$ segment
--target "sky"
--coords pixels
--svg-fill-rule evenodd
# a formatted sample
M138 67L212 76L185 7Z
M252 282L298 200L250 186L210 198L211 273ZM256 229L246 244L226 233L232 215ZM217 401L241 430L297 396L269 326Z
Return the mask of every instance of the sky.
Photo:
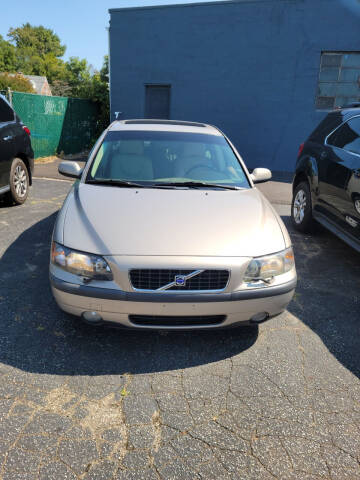
M42 25L55 31L67 48L65 59L74 56L85 58L95 69L101 69L104 55L108 54L108 34L107 29L109 21L108 8L115 8L135 6L186 3L197 3L208 0L161 0L64 0L58 1L50 0L46 3L42 0L18 0L14 1L0 0L0 33L5 39L10 28L15 28L27 22L33 25Z

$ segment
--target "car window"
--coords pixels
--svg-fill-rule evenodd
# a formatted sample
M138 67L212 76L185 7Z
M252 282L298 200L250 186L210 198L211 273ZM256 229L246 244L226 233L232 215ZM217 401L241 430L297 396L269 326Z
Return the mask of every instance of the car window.
M204 182L238 186L242 188L249 188L250 186L245 173L238 159L224 136L216 135L176 132L150 131L115 131L107 134L89 170L88 180L99 180L103 179L122 180L147 183Z
M0 99L0 122L3 122L14 121L14 113L10 106L1 98Z
M327 143L336 147L341 148L352 153L359 154L360 156L360 117L354 117L337 129L329 138Z
M92 166L91 173L92 176L95 176L97 169L98 171L99 166L104 154L104 142L100 147L98 151L94 162Z
M343 118L342 114L340 110L334 111L330 113L324 118L310 135L309 140L316 143L323 143L325 139L329 134L329 133L333 131L343 123Z

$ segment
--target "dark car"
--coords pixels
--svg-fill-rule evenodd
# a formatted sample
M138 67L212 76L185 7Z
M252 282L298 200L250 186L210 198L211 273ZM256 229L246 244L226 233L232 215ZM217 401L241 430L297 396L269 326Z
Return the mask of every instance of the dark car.
M310 231L315 220L342 239L356 250L360 251L360 104L353 104L330 112L310 136L308 140L300 147L293 184L292 219L294 226L302 232Z
M34 166L34 154L31 146L30 135L30 131L21 121L5 98L0 94L0 196L5 195L5 199L10 203L20 204L24 203L28 195L29 187L32 183L32 174Z

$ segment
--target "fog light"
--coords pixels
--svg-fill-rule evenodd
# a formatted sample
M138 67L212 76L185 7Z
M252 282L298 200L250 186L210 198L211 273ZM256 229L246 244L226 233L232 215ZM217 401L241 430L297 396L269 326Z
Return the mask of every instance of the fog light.
M91 324L97 324L102 323L102 318L97 312L93 311L85 311L87 312L83 312L82 316L85 321Z
M269 314L266 312L262 312L253 316L250 321L254 323L261 323L268 319L269 318Z

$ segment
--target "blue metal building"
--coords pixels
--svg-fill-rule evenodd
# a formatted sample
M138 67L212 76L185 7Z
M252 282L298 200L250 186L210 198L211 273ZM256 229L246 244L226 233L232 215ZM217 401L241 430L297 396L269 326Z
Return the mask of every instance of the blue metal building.
M218 126L234 143L250 168L261 166L284 172L293 170L299 145L329 110L336 106L360 100L360 5L357 0L233 0L211 3L185 4L151 7L110 9L110 90L112 118L164 118L205 122Z

